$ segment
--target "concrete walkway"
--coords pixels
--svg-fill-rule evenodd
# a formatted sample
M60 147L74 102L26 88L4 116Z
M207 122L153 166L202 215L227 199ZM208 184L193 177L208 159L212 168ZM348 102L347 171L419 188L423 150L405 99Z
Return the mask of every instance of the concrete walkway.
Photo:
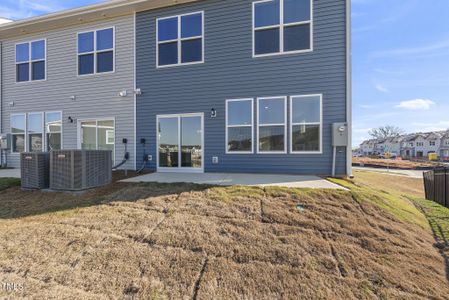
M0 169L0 178L19 178L21 177L20 173L20 169L16 169L18 168L14 169Z
M153 173L123 180L123 182L147 182L170 183L188 182L189 183L214 185L227 186L237 185L254 186L275 186L295 188L313 188L336 189L345 189L340 186L319 177L315 176L283 175L259 174L216 173Z

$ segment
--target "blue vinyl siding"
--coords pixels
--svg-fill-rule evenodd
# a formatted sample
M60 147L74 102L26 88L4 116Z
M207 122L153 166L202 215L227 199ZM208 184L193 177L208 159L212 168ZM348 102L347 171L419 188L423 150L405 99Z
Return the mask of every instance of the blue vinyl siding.
M150 164L151 169L156 169L156 115L203 112L205 116L204 123L204 160L206 172L245 172L311 174L330 174L332 164L331 123L346 122L346 0L314 0L314 16L313 20L314 36L313 52L308 53L279 55L257 58L252 57L252 1L232 0L211 0L138 13L136 17L136 37L137 87L142 89L143 94L137 98L137 141L144 137L147 141L146 152L153 155L153 160ZM225 154L225 99L254 98L254 140L257 126L256 97L303 95L309 94L323 94L323 154L304 155L300 154ZM199 64L156 69L156 19L204 10L204 23L205 63ZM346 149L339 149L337 156L337 174L346 174ZM143 151L142 146L137 145L137 166L142 163ZM217 118L210 118L210 112L213 107L217 112ZM211 164L214 156L219 156L219 164ZM287 150L291 145L289 140Z

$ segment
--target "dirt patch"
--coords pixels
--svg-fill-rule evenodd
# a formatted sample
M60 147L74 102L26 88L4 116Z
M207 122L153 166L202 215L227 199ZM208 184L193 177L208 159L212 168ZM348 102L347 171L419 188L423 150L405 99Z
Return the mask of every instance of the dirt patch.
M85 299L133 298L138 299L221 299L225 298L270 299L312 298L317 299L427 298L446 299L449 292L443 259L433 246L434 241L430 230L397 219L369 202L357 202L349 191L303 190L276 188L210 187L185 184L168 185L158 184L124 184L120 183L79 194L32 192L25 192L13 187L0 193L0 282L23 283L24 289L19 292L0 291L0 296L15 297Z
M410 170L423 169L432 168L441 164L437 162L419 161L400 160L388 159L379 159L364 157L353 157L353 165L358 166L362 165L366 166L384 168L390 168Z

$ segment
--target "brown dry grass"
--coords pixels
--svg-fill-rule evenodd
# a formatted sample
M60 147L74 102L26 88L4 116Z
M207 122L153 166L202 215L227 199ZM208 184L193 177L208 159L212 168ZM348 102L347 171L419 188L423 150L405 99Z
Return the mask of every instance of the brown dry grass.
M362 164L375 166L380 167L388 167L402 169L415 169L424 167L427 168L435 167L439 163L429 162L418 162L406 160L379 159L364 157L353 157L353 164Z
M355 178L355 182L369 187L376 190L385 191L389 193L403 194L410 195L416 197L424 198L424 188L423 179L414 178L405 176L390 175L383 173L371 172L358 171L354 172Z
M0 296L58 299L209 299L448 299L449 292L443 259L433 246L434 240L428 229L398 220L370 203L355 201L353 194L343 191L237 187L219 188L181 184L117 184L80 194L25 192L13 187L0 193L0 282L12 282L25 284L22 292L7 292L0 289ZM304 212L297 209L298 203L304 207Z

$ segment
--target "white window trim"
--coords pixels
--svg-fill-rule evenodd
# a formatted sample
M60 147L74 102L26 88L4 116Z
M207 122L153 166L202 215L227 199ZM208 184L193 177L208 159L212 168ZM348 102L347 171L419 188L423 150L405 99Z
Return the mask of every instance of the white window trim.
M290 144L290 148L289 150L291 154L299 154L303 155L312 154L323 154L323 94L312 94L308 95L296 95L290 96L290 114L289 118L290 126L289 130L290 130L289 138ZM293 125L320 125L319 136L319 151L293 151ZM300 98L308 98L311 97L320 97L320 122L293 123L293 98L297 99Z
M33 82L38 82L47 81L47 40L46 38L42 38L40 39L39 39L28 41L19 42L15 44L14 49L15 71L15 83L17 84L21 84ZM45 66L44 79L32 80L32 66L33 62L42 62L40 61L44 61ZM31 44L34 42L38 42L40 41L44 41L44 59L32 60L32 49ZM29 60L25 62L17 62L17 45L21 45L22 44L28 44L29 46ZM29 65L29 77L28 81L18 81L17 74L17 65L24 64L26 63L30 64Z
M26 114L26 143L25 152L32 152L31 149L31 148L28 142L29 138L29 134L30 134L28 129L29 121L29 116L32 115L40 115L41 117L41 131L40 131L42 142L42 152L46 151L45 150L44 134L45 127L44 129L45 120L44 122L45 113L43 112L31 112ZM40 133L35 133L38 134Z
M225 153L228 154L234 155L243 154L254 154L254 147L255 143L254 138L254 98L242 98L238 99L230 99L226 100L226 106L225 119L226 125L225 140ZM251 127L251 150L249 151L229 151L228 148L228 129L231 128L239 128L242 127ZM229 125L228 122L228 104L231 102L242 102L244 101L251 101L251 125Z
M257 99L257 103L256 107L257 111L257 133L256 138L257 136L256 153L259 154L287 154L287 100L288 96L278 96L274 97L258 97ZM284 151L261 151L260 148L259 131L260 127L278 126L282 126L283 124L284 128ZM281 123L265 124L261 125L260 122L260 115L259 106L260 100L270 100L272 99L283 100L284 102L284 122L282 125Z
M77 148L81 150L81 128L82 130L81 123L84 122L91 122L95 121L96 123L96 149L98 149L98 122L105 121L113 121L114 123L114 147L112 155L113 163L115 166L116 162L116 147L117 149L116 136L117 132L116 131L116 118L114 117L102 117L100 118L92 118L78 119L77 122Z
M156 68L158 69L174 67L201 64L205 63L205 37L204 10L195 12L159 18L156 19ZM202 35L193 37L185 38L181 38L181 18L184 16L194 15L196 14L201 14L202 20ZM202 45L202 57L201 61L182 63L182 49L181 44L182 46L182 41L186 41L190 40L201 39ZM177 41L178 57L178 64L162 65L159 64L159 44L173 43ZM159 21L168 19L177 18L178 31L177 33L178 35L176 39L159 42L159 38L158 31Z
M111 74L115 73L116 67L116 29L114 25L109 27L101 28L90 30L79 32L77 32L76 37L76 71L77 77L85 77L103 75ZM108 72L97 72L97 54L111 51L113 52L113 70ZM107 30L108 29L112 29L113 33L113 48L101 50L97 51L97 31ZM93 53L94 59L94 72L90 74L79 74L79 57L83 55L88 55ZM94 44L93 51L89 52L79 53L79 34L90 33L92 32L94 33Z
M252 4L252 56L253 58L274 56L292 54L296 54L313 52L314 48L314 43L313 45L314 37L314 25L313 18L314 20L313 11L313 0L310 0L310 21L304 21L292 23L284 24L284 0L280 0L280 25L275 25L260 27L256 29L255 22L255 6L260 3L270 2L274 0L263 0L261 1L254 1ZM306 24L310 24L310 49L297 50L291 51L284 51L284 28L297 25L304 25ZM279 28L280 32L280 48L279 52L263 54L255 54L255 34L256 30L261 30L272 29L274 28Z
M14 113L10 114L10 130L11 136L18 135L23 135L24 137L24 152L26 152L27 146L27 114L25 113ZM24 132L22 133L13 133L12 131L11 120L12 122L12 117L14 117L15 116L22 116L24 117L25 125ZM11 147L10 153L13 154L19 154L22 152L18 152L14 151L13 146L12 144Z
M59 113L61 116L61 133L60 131L61 137L61 150L64 149L63 140L64 133L63 132L64 123L63 120L63 112L61 111L47 111L45 112L44 113L44 133L45 137L44 146L44 151L47 151L48 142L47 137L46 122L46 115L48 114L55 113Z

